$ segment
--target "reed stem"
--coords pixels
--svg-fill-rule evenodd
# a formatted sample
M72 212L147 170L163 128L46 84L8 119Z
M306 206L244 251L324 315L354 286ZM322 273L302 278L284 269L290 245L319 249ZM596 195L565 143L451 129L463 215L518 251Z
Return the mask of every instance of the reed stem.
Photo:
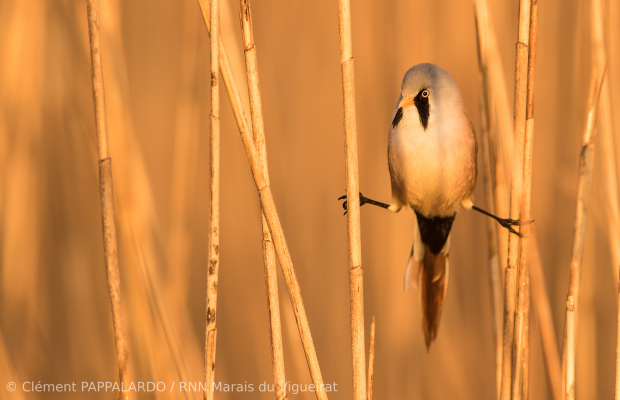
M209 236L209 254L206 314L205 372L206 389L204 393L205 400L214 400L214 381L217 331L216 324L217 299L219 264L219 190L220 168L220 131L219 88L220 21L219 0L210 0L210 11L211 33L210 38L211 60L211 116L210 153L210 187L209 191L210 201Z
M575 400L575 349L576 333L575 329L568 328L566 338L566 355L565 400ZM573 295L569 295L566 304L566 319L567 327L571 327L575 325L575 304Z
M270 340L272 360L272 367L275 385L275 396L277 400L282 400L286 398L286 385L279 301L275 252L271 235L264 212L261 206L261 218L263 238L263 256L266 288L270 322ZM241 2L241 18L244 47L252 122L254 142L267 184L269 184L267 157L262 109L256 49L254 42L251 16L249 3Z
M367 399L372 400L373 396L374 367L375 349L375 318L373 315L373 318L370 330L370 344L369 349L368 372L368 392Z
M537 240L534 229L531 229L531 236L528 241L529 249L531 256L530 268L531 276L532 301L540 330L546 374L550 391L554 400L563 400L561 379L562 373L557 338L552 315L551 308L541 261Z
M490 86L487 59L487 48L485 36L487 36L488 25L480 22L488 18L486 4L479 5L477 1L475 6L476 12L476 30L479 70L482 86L480 106L481 118L481 138L482 168L485 191L486 207L489 212L496 215L495 186L495 178L493 169L494 161L492 155L492 144L490 136L492 108L489 100L493 98ZM487 221L488 245L488 275L494 345L495 349L496 383L497 396L499 397L502 371L502 285L501 268L499 260L499 241L498 224L490 218Z
M568 299L572 306L567 308L566 315L565 352L565 395L569 398L574 398L575 347L574 343L577 333L577 328L579 305L580 278L582 268L588 210L594 158L595 131L599 99L602 85L604 81L606 68L599 66L595 63L591 79L587 118L579 161L579 180L577 192L577 201L570 271L568 294Z
M116 232L112 171L108 140L106 111L100 39L100 16L98 0L87 0L87 10L91 61L92 65L92 82L99 162L100 197L101 203L105 261L108 286L110 294L119 379L123 387L129 388L130 379L128 368L128 344L126 340L122 308L120 274L118 260L118 248ZM129 392L125 391L121 393L122 398L126 400L130 398Z
M519 12L518 37L516 48L515 83L513 148L511 185L510 196L510 218L518 220L521 214L523 186L523 168L525 149L526 123L526 112L528 77L529 40L531 5L531 0L520 0ZM510 398L520 398L521 392L521 386L516 390L515 382L520 382L521 374L521 359L513 356L515 316L508 308L517 301L513 298L516 290L505 284L503 349L502 364L502 380L500 396L500 400L506 400ZM526 279L525 273L517 270L519 258L520 238L515 235L509 235L508 242L508 259L506 273L518 274L518 280L521 288ZM524 297L524 292L522 288L519 293Z
M271 190L266 180L268 170L264 168L256 151L251 133L245 118L237 85L233 75L231 66L223 44L220 37L220 69L229 97L233 111L251 169L257 190L260 198L263 211L269 227L276 252L285 280L296 319L298 329L313 383L316 389L316 395L319 400L326 400L327 396L310 330L300 289L288 249ZM199 0L202 16L210 34L210 26L208 0Z
M349 195L347 199L347 230L349 266L350 299L353 384L353 399L358 400L364 400L367 394L366 390L365 371L364 313L363 290L363 274L361 254L360 206L358 194L359 190L356 117L354 69L354 61L352 52L350 0L339 0L339 21L341 65L344 103L345 149L346 165L346 190Z
M514 332L515 348L515 354L513 354L513 366L512 399L528 399L529 380L529 325L530 303L530 261L527 243L530 239L532 224L526 224L520 228L524 236L519 238L518 277L517 303ZM536 51L538 0L531 0L528 42L527 74L525 108L525 130L523 154L523 189L521 199L521 208L519 217L520 221L531 221L531 213L532 168L533 154L534 121L533 114L534 76Z
M601 92L598 129L601 137L602 145L603 170L605 178L606 203L605 207L611 253L612 267L614 274L620 288L620 274L618 268L620 264L620 207L617 171L617 165L615 149L611 99L610 78L603 82ZM603 5L601 0L592 0L591 5L591 26L593 45L593 55L598 66L604 65L608 58L605 43L603 13ZM616 400L620 400L620 290L618 294L618 316L615 396Z

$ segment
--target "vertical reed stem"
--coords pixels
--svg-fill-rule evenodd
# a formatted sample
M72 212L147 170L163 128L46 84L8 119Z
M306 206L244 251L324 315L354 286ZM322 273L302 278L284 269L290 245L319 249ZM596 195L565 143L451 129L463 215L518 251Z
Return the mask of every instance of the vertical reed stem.
M352 52L350 0L339 0L339 15L340 49L343 87L345 139L346 173L347 207L348 212L347 227L349 266L352 352L353 384L353 395L355 400L364 400L366 393L365 370L364 314L363 291L363 273L361 257L360 207L359 200L358 165L356 119L354 68L354 61Z
M211 50L211 123L210 146L210 187L209 252L206 319L205 370L205 381L207 386L204 395L205 400L214 400L214 380L217 332L216 321L218 281L219 263L219 189L220 167L220 137L219 84L219 58L220 48L219 0L211 0L210 4L211 8L210 18L211 24L210 46Z
M560 400L563 398L561 376L562 378L561 365L555 328L548 295L536 236L533 228L528 243L531 256L530 268L531 276L532 299L540 331L546 372L548 384L554 400Z
M233 110L260 199L264 215L268 225L288 290L309 369L313 383L316 389L316 395L319 400L326 400L327 396L310 330L300 289L274 201L270 187L267 183L268 175L268 170L262 163L256 149L244 115L239 93L225 49L220 40L221 45L220 62L220 67L229 96ZM207 0L198 0L208 31L210 31L209 20L205 4ZM251 28L249 8L241 13L242 25ZM247 22L242 20L248 18Z
M492 109L490 102L492 96L488 73L488 69L486 53L488 49L483 40L483 35L487 27L481 25L480 17L487 18L485 3L481 7L476 2L476 29L479 71L481 77L482 89L480 105L481 119L481 150L483 161L483 176L485 191L486 206L489 213L496 214L494 191L495 193L493 170L494 161L492 157L490 133ZM501 384L502 361L502 345L501 341L502 331L502 309L501 268L499 260L499 243L498 224L490 218L487 221L488 243L488 270L489 290L491 299L491 311L495 352L496 378L496 388L498 398ZM484 12L484 15L477 15Z
M567 350L566 355L566 375L565 379L566 383L565 392L565 400L575 400L575 349L576 333L575 329L567 328L566 345ZM573 295L569 295L566 305L566 317L567 327L575 326L575 304Z
M100 17L98 0L87 0L87 9L90 49L92 68L92 82L98 149L100 181L100 192L106 272L111 302L113 324L119 376L122 387L129 389L130 381L128 367L128 345L125 338L125 334L122 305L120 275L118 261L117 243L111 161L108 143L106 109L102 65L100 38ZM124 400L130 399L129 392L125 391L120 393Z
M371 325L370 334L369 358L368 363L368 391L367 400L372 400L373 396L374 367L375 349L375 318L373 315L373 320Z
M618 196L618 184L612 113L610 80L605 80L602 87L600 103L599 131L601 136L604 168L606 196L606 217L608 221L612 267L618 281L618 316L617 339L616 372L615 399L620 400L620 276L618 269L620 262L620 210ZM603 7L601 0L592 0L591 22L594 56L599 67L607 61L604 30Z
M518 283L516 317L514 330L515 351L513 355L512 390L512 399L528 399L529 377L529 339L530 273L528 245L532 225L526 224L520 228L524 236L519 239L518 278ZM521 208L519 217L520 221L531 221L532 163L533 149L534 121L533 114L534 76L536 52L537 22L538 0L531 0L530 9L528 56L525 108L525 131L523 153L523 188L521 198Z
M608 224L613 275L618 279L618 265L620 265L620 206L615 145L614 136L613 115L610 82L611 78L604 81L601 91L599 105L598 130L600 135L602 154L603 172L605 177L604 186L607 193L605 211ZM591 29L593 56L599 68L605 64L607 59L604 17L605 12L602 0L592 0L591 5ZM610 43L613 35L609 36ZM613 25L612 20L609 25Z
M275 395L277 400L282 400L286 398L286 384L284 362L277 279L277 275L274 246L264 212L261 206L261 217L263 237L263 253L265 277L270 323L270 339L272 359L272 364L275 386ZM254 139L254 145L263 168L266 184L269 185L268 168L260 90L256 49L254 42L251 16L249 3L241 2L241 19L248 84Z
M514 320L515 304L515 296L516 288L515 284L516 278L516 270L513 268L506 268L504 278L504 294L503 337L502 372L502 378L500 392L500 400L506 400L510 399L512 355L512 347Z
M567 307L566 316L566 330L565 383L565 395L574 397L574 390L575 348L574 343L577 333L577 326L579 306L579 300L580 278L582 267L590 192L594 159L595 130L598 105L602 84L604 80L606 68L595 64L593 68L588 105L588 112L586 126L584 133L579 163L579 180L577 192L577 201L572 252L568 293L568 300L572 307Z
M526 129L526 112L528 77L528 54L530 23L531 0L520 0L518 32L518 39L516 47L515 84L514 119L514 133L512 165L512 174L510 196L510 218L517 220L520 218L522 204L523 182L523 169ZM521 391L520 385L517 391L514 382L520 382L521 361L513 357L514 335L514 307L511 311L509 307L515 304L514 296L515 288L511 288L505 285L503 354L502 361L502 382L500 396L500 400L506 400L510 398L512 389L513 399L520 395ZM517 271L519 256L520 241L518 236L509 234L508 247L508 258L506 274L511 270L514 275L518 272L520 288L527 277L521 271ZM524 296L523 288L519 293Z

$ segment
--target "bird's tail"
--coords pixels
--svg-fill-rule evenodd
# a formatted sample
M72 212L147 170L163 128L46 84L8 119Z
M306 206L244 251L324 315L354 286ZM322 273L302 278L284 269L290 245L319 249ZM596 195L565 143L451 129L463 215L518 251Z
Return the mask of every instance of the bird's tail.
M436 338L439 326L441 315L443 305L446 297L449 277L449 263L447 255L442 252L434 255L428 246L424 245L425 249L423 259L418 272L418 283L420 290L420 301L422 306L423 328L427 349L429 349L431 344Z

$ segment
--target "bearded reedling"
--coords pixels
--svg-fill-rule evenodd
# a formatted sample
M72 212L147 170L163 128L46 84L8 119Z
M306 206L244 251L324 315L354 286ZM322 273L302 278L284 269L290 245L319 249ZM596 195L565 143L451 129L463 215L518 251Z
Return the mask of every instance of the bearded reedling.
M414 241L405 273L404 288L408 291L412 276L416 272L423 317L423 328L427 349L436 338L443 304L447 293L449 270L450 231L457 212L460 208L473 209L495 219L512 233L521 235L511 227L522 223L516 220L499 218L473 205L473 196L477 175L477 144L472 124L465 114L462 98L458 88L450 74L433 64L426 63L417 65L408 70L403 79L400 97L394 113L388 139L388 159L392 191L392 205L365 198L360 192L360 205L370 204L384 208L397 214L404 206L409 206L415 213L417 222L414 227ZM343 206L346 210L346 194L338 200L345 199Z

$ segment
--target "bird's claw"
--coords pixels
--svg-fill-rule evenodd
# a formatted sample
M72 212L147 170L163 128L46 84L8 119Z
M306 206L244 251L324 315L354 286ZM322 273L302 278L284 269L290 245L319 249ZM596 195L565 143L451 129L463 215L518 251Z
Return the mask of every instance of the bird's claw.
M343 215L346 215L348 210L347 207L347 194L344 195L338 198L338 200L345 200L342 205L342 206L345 211Z
M345 211L343 215L346 215L348 211L347 206L347 194L344 195L338 198L338 200L345 200L342 205ZM367 203L367 198L364 197L360 191L359 195L360 199L360 207Z
M530 224L534 222L534 220L522 222L520 220L516 220L509 218L504 218L506 219L498 219L498 221L502 227L506 228L510 232L520 237L523 237L523 234L519 232L512 228L512 226L519 226L526 225Z

